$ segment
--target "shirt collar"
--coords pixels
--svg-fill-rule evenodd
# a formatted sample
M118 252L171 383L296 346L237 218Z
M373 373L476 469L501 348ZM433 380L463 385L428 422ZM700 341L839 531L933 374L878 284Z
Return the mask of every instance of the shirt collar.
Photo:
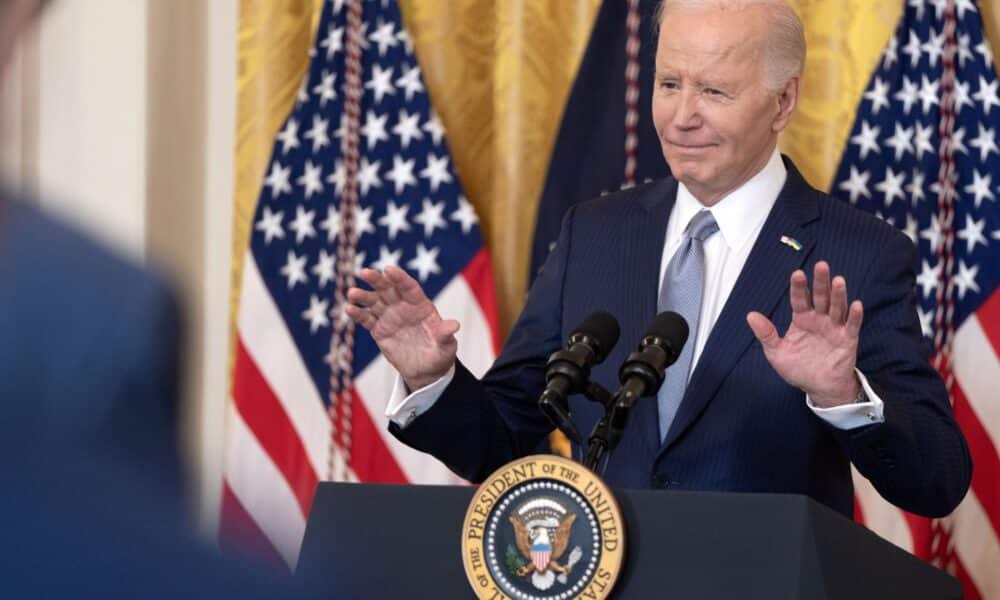
M770 211L787 179L787 171L779 152L776 147L763 169L745 183L708 209L712 212L725 242L731 250L741 248L758 229ZM679 183L674 211L676 218L671 220L671 234L681 235L696 212L706 209L691 193L683 183Z

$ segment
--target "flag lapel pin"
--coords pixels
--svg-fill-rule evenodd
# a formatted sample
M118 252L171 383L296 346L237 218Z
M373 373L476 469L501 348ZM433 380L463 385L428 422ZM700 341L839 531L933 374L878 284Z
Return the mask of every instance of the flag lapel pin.
M801 251L802 247L801 243L797 240L785 235L781 235L780 242L792 248L796 251Z

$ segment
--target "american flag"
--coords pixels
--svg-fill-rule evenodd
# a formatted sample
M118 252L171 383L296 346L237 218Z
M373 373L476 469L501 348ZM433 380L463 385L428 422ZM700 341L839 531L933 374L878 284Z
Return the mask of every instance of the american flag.
M399 444L388 432L384 413L395 374L366 331L354 328L342 311L345 294L361 267L401 266L417 278L445 317L460 320L459 357L477 374L484 373L497 354L498 334L492 272L474 210L462 193L441 125L434 112L396 1L335 0L324 2L307 72L293 109L277 135L253 219L251 239L244 260L231 405L227 415L227 451L220 532L221 544L294 568L317 481L329 479L369 482L460 483L459 479L436 460Z
M855 472L858 516L864 523L898 545L946 569L961 579L967 598L1000 598L1000 414L1000 202L1000 153L997 136L1000 125L999 84L989 44L984 38L981 16L974 0L908 0L901 21L865 91L833 188L833 193L899 227L918 245L919 257L915 266L919 316L930 356L948 385L955 415L968 440L974 464L971 490L952 516L932 521L901 512L881 499L868 482Z

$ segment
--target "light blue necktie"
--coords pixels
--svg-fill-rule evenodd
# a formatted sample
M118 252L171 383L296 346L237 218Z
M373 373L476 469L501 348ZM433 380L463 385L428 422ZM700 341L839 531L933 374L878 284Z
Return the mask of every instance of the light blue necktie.
M669 263L662 283L658 300L658 312L671 310L683 316L689 327L689 337L677 361L666 370L664 381L658 393L659 430L661 442L665 439L685 393L697 335L705 277L705 258L703 242L719 230L711 211L702 210L691 219L685 231L680 245Z

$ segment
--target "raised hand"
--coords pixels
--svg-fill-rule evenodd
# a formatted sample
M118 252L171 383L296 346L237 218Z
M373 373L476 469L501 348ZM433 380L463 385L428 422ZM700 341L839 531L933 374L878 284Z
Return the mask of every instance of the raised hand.
M360 277L373 287L374 292L351 287L346 297L353 305L346 306L346 313L354 321L369 330L382 353L397 370L410 390L417 390L443 377L456 362L457 342L454 335L460 328L456 320L444 320L416 281L400 268L388 266L384 274L372 269L362 269Z
M747 321L764 350L765 356L777 373L788 383L805 391L816 406L825 408L854 402L860 390L860 383L855 372L859 334L863 317L863 307L860 300L856 300L848 306L846 282L843 277L837 276L831 281L829 265L823 260L814 266L813 291L811 301L806 275L802 270L796 270L790 278L790 301L793 314L790 326L784 337L780 337L772 322L758 311L747 314Z

